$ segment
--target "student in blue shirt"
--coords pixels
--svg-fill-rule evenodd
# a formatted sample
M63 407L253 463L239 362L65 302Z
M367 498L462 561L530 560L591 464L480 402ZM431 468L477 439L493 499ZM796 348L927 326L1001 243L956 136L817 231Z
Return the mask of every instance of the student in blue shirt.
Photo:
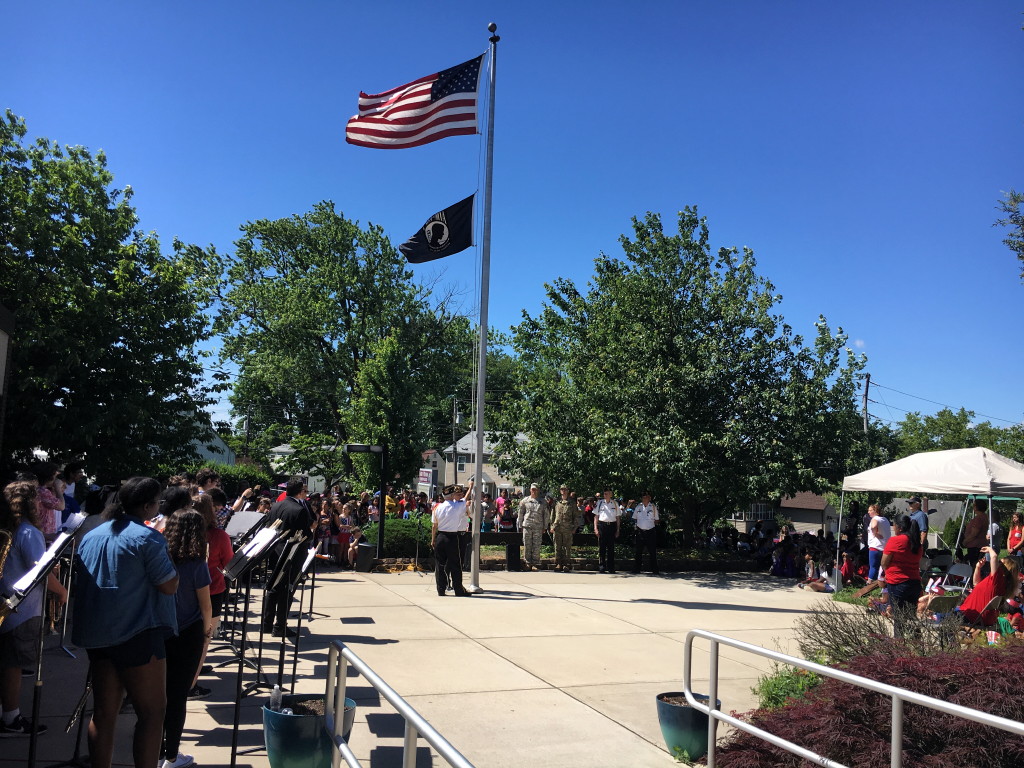
M75 644L87 650L91 664L95 712L89 725L89 748L92 768L109 768L112 760L115 726L125 691L130 695L137 717L133 743L133 757L136 768L152 768L158 762L165 712L166 662L165 639L177 632L174 595L179 581L163 535L143 523L160 512L160 483L149 477L133 477L125 482L104 514L109 520L88 533L82 540L77 563L76 606L72 637Z

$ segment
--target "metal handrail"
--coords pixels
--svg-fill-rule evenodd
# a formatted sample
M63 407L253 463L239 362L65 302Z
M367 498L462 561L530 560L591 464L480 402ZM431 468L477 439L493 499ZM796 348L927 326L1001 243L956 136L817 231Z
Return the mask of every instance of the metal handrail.
M690 706L709 715L707 767L714 768L716 755L715 730L719 720L795 754L815 764L832 768L847 767L709 706L717 701L718 681L718 646L722 644L827 677L889 696L892 700L891 768L902 767L903 715L903 703L907 702L932 709L981 724L994 727L1024 736L1024 724L974 709L951 703L812 662L702 630L689 630L685 643L684 670L684 694ZM710 664L708 704L702 704L691 690L692 652L693 639L698 637L710 640Z
M417 740L421 735L447 763L455 768L475 768L472 764L394 690L340 640L333 640L329 648L328 670L326 687L325 730L333 745L332 756L332 768L339 768L342 757L350 768L361 768L361 764L343 737L345 696L348 667L349 663L390 703L405 722L402 768L414 768L416 761Z

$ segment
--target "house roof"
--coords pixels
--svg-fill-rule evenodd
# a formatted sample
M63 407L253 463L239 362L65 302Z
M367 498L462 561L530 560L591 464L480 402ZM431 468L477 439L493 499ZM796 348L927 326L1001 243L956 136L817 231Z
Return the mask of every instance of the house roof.
M790 497L784 497L781 502L780 506L786 508L809 510L821 511L825 509L828 503L826 497L820 495L812 492L800 492Z

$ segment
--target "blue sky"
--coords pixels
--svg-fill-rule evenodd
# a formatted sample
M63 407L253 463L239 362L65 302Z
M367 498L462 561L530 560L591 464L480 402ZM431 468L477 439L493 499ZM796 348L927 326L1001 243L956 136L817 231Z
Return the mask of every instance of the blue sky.
M891 390L1009 420L1022 420L1021 265L1001 242L1005 232L992 226L1003 190L1024 189L1021 134L1024 106L1015 84L1024 70L1024 4L1017 2L695 2L378 2L367 4L333 2L21 3L5 8L3 105L26 117L31 134L106 151L117 185L131 184L144 229L156 231L168 249L173 237L230 251L241 222L305 212L327 198L351 219L381 224L397 246L432 213L468 195L479 185L482 150L478 137L457 137L406 151L378 151L346 145L343 130L360 90L378 92L471 58L487 49L487 21L499 25L490 324L504 329L541 305L544 283L562 276L585 282L600 251L614 255L633 215L660 211L670 228L683 205L695 205L707 216L714 246L748 246L784 298L782 312L797 331L809 335L820 312L868 356L872 380L893 389L873 392L872 413L898 421L906 410L934 411L938 406ZM415 271L461 286L471 307L479 253L474 249Z

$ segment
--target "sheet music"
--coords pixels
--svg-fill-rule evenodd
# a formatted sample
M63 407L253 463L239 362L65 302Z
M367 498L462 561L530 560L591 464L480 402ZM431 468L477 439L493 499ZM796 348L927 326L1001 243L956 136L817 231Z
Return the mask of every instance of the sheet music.
M315 556L317 551L317 547L310 547L307 552L305 559L300 570L304 572L308 569L313 560Z
M69 516L63 526L63 529L69 533L75 532L83 523L86 520L87 516L84 512L78 512Z
M258 531L248 543L242 548L241 552L245 557L249 557L254 551L261 551L267 547L276 537L278 534L277 528L267 527Z
M13 586L14 591L18 594L23 595L28 591L42 572L52 567L54 563L54 554L62 549L64 545L71 537L68 533L61 533L54 541L46 551L41 559L18 581Z

